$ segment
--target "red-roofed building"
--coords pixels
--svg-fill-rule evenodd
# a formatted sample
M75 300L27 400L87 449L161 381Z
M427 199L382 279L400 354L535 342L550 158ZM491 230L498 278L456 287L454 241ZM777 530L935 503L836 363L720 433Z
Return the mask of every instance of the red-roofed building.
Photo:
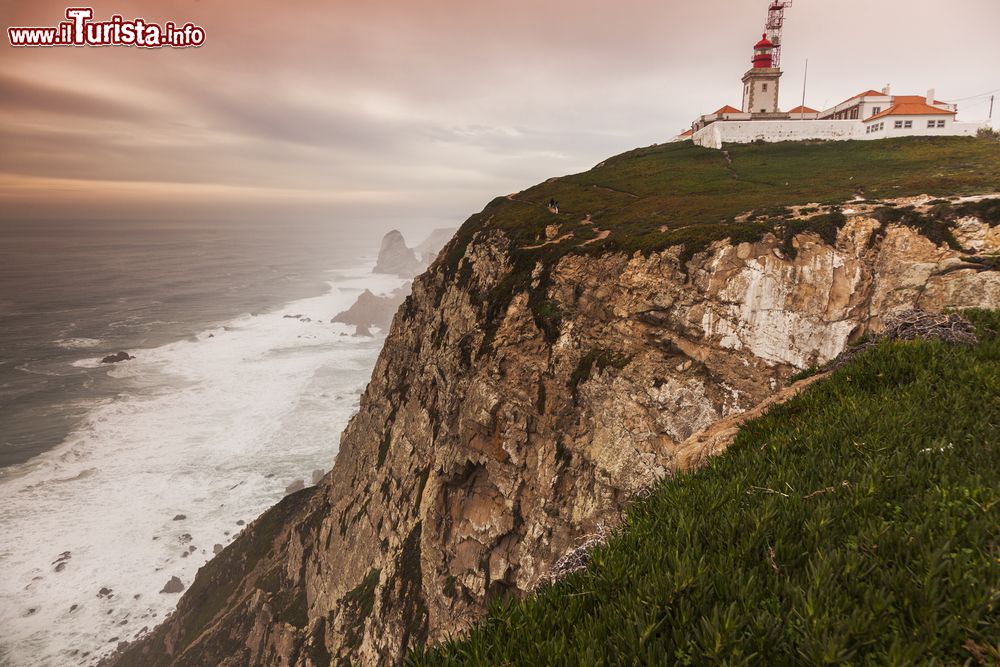
M952 134L956 113L950 106L936 101L930 92L926 98L915 96L897 96L890 107L875 114L864 120L866 138L884 138L894 136L927 135L939 135Z
M890 89L887 85L881 92L871 90L858 94L823 112L819 115L819 119L838 120L866 120L878 114L899 103L919 103L931 105L947 111L958 111L955 107L939 101L935 99L933 90L929 91L927 96L891 96Z
M794 120L813 120L818 118L820 112L807 106L801 105L793 108L788 111L789 117Z
M872 89L865 90L824 111L800 105L785 113L779 110L779 84L782 73L776 62L777 41L765 35L754 46L752 66L743 76L743 103L741 109L726 105L695 120L690 131L677 136L675 140L691 139L698 145L720 149L725 143L736 143L817 140L861 140L903 136L971 136L990 123L956 123L957 106L938 100L931 89L926 96L912 95L892 95L888 85L880 91Z
M754 115L743 112L739 109L727 104L713 112L699 117L692 125L692 130L695 132L712 123L719 121L751 120Z

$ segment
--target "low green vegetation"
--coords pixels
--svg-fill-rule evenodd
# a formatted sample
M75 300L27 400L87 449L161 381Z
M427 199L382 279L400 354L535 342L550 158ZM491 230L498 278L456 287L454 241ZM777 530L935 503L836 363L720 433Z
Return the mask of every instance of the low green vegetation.
M789 207L813 204L840 205L861 195L870 201L923 194L946 197L1000 191L1000 143L986 139L945 137L933 138L912 137L871 142L795 142L728 146L725 152L698 147L687 141L638 149L613 157L587 172L553 179L511 196L497 198L467 222L446 254L450 272L455 273L468 241L477 230L503 229L534 265L536 260L546 263L568 252L649 251L690 243L701 247L727 237L758 238L788 217ZM573 232L573 239L542 246L548 225L559 225L560 236ZM559 214L548 211L547 203L551 198L560 201ZM611 231L606 239L596 240L593 228ZM749 219L737 223L736 217L749 213Z
M970 312L981 342L972 346L953 346L940 341L882 343L860 353L825 380L743 427L732 447L702 469L667 480L628 510L621 529L592 555L590 566L524 599L493 599L487 619L462 638L410 654L412 665L842 665L995 665L1000 659L1000 391L1000 313Z
M954 209L947 203L933 205L926 213L919 212L912 206L897 208L883 207L874 212L874 216L881 224L882 229L891 224L902 225L912 228L938 245L947 245L954 250L961 250L961 246L953 234L952 229L954 218ZM871 238L877 238L877 234Z
M807 368L797 372L788 377L786 384L790 386L798 382L810 378L824 371L821 366L811 366Z

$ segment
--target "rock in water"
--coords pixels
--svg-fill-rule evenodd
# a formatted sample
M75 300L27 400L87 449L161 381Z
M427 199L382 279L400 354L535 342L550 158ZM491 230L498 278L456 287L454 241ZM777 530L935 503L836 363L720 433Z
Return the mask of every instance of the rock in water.
M317 485L322 479L324 475L324 471L319 469L315 469L312 473L312 484Z
M160 593L165 594L173 594L182 592L185 588L185 587L181 580L176 576L172 576L170 580L165 585L161 590Z
M413 250L408 247L402 234L396 230L391 230L382 240L376 265L373 271L379 273L392 274L408 278L414 276L422 270L423 266L416 256Z
M396 290L391 295L377 295L366 289L359 296L356 301L350 308L339 313L332 318L331 322L349 324L366 330L371 327L377 327L386 331L391 323L393 316L405 299L409 291L409 284L404 287Z
M300 491L305 488L305 482L301 479L297 479L287 486L286 485L285 494L291 494Z
M136 358L125 351L121 351L121 352L111 355L106 356L102 359L102 363L106 364L117 363L132 360Z

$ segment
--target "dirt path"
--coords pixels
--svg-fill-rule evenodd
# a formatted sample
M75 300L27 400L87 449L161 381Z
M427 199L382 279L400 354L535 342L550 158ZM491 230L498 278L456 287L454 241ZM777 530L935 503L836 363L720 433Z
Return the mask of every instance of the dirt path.
M574 237L574 233L567 233L557 238L546 241L540 244L529 246L522 246L520 250L530 250L537 249L551 245L559 244L563 241Z

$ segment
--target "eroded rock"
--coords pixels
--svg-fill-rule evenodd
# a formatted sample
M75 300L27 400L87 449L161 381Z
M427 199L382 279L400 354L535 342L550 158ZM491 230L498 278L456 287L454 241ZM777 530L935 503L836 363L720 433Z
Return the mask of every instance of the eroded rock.
M160 591L163 594L173 594L182 592L185 588L185 587L181 580L176 576L172 576Z

